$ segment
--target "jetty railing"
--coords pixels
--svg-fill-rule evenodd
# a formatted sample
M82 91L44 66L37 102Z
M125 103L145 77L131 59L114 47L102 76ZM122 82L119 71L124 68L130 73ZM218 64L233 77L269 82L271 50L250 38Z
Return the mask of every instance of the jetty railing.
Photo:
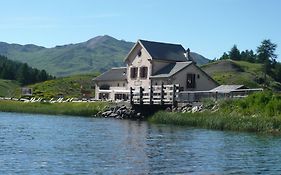
M177 101L180 102L192 102L201 101L204 99L215 99L213 100L232 98L242 98L246 97L250 94L256 92L263 91L263 89L261 88L256 88L254 89L240 89L228 91L211 91L213 90L207 91L181 91L178 95Z
M152 85L147 89L142 88L144 87L132 88L131 86L130 91L130 102L132 105L137 104L142 105L146 104L151 105L175 105L176 103L176 99L178 98L179 90L179 85L175 84L171 85L166 85L162 84L160 85Z

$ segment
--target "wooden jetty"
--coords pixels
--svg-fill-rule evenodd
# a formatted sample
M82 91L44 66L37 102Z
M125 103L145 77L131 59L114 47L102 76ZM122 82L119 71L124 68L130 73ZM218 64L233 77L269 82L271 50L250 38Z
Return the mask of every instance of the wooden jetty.
M136 105L171 106L177 106L178 103L186 103L199 102L205 99L212 99L214 100L232 98L243 98L254 92L262 91L262 88L252 89L243 89L227 91L216 91L212 90L206 91L182 91L180 92L178 84L168 85L160 84L162 85L151 85L149 89L145 90L143 87L135 88L130 87L130 104L136 106Z

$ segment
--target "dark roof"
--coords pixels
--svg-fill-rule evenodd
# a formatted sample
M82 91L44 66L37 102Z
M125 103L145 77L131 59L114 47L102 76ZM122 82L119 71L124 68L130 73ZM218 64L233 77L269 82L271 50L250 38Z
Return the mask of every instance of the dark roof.
M164 67L158 71L152 76L150 77L153 78L164 78L169 77L175 74L189 65L192 64L192 61L187 61L189 62L181 62L171 63Z
M118 68L113 68L105 72L99 76L93 79L95 81L114 81L123 80L123 81L127 79L126 72L126 67L122 67Z
M187 61L187 60L184 54L186 52L182 45L178 44L163 43L150 41L143 40L139 40L139 41L145 48L149 53L151 55L152 59L170 61L177 61L182 62Z

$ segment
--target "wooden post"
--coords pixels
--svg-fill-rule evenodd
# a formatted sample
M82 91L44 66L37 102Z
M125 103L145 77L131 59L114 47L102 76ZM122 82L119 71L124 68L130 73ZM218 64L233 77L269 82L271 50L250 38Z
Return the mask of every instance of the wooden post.
M130 104L133 105L134 104L133 97L133 89L134 88L130 87Z
M161 103L159 104L164 105L164 83L162 81L161 88L161 102L160 100Z
M143 105L143 89L140 85L140 93L139 91L140 95L140 105Z
M216 90L215 96L216 102L218 98L218 92Z
M176 107L176 86L177 85L173 84L173 88L172 97L172 102L173 108Z
M153 103L153 87L151 82L150 87L150 105L154 104Z

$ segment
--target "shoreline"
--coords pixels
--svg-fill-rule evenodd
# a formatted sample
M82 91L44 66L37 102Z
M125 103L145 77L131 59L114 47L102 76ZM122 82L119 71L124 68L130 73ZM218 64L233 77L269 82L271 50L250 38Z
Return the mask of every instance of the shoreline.
M253 94L243 99L216 101L211 101L211 100L203 102L203 107L200 107L200 110L194 111L189 107L185 106L181 108L177 108L164 111L159 111L143 118L149 122L159 124L168 124L186 126L209 129L223 130L249 132L281 134L281 95L270 92L262 92ZM122 109L119 104L112 104L107 102L75 103L66 102L64 103L50 103L42 102L26 103L18 101L0 101L0 112L11 112L24 113L39 114L62 115L93 117L110 117L115 117L118 119L131 119L135 117L125 116L128 111L141 118L142 115L128 108L127 110ZM101 114L104 112L108 112L107 110L115 107L115 112L113 111L108 114ZM118 117L118 111L123 111L119 116L123 117ZM119 105L118 110L116 107Z

